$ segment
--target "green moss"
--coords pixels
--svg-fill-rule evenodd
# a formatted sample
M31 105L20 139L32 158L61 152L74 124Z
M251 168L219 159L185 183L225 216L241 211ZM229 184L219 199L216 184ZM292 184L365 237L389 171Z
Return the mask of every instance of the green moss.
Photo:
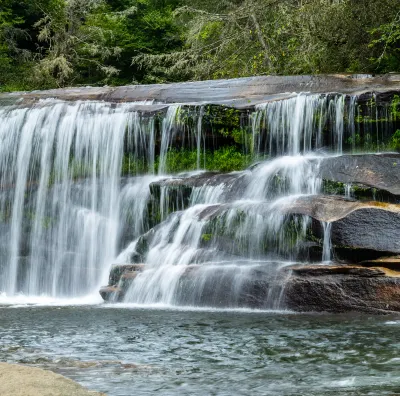
M400 130L398 129L393 135L390 142L391 148L397 151L400 151Z
M252 162L254 158L250 155L241 153L236 147L229 146L213 151L208 151L200 153L200 166L206 170L211 171L215 171L226 172L242 170L249 166ZM168 173L174 173L193 170L197 169L197 151L181 149L182 150L172 150L167 153L166 158L166 169ZM156 170L158 167L158 158L156 164Z
M212 238L212 234L202 234L201 239L204 242L209 242Z
M394 95L390 106L390 112L391 118L395 121L399 119L400 119L400 96L398 95Z
M343 183L330 180L323 180L323 191L325 194L336 195L344 195L345 193L345 184Z
M143 174L151 171L150 167L144 159L139 159L135 158L131 155L124 155L122 162L121 170L121 174L124 175L128 175Z

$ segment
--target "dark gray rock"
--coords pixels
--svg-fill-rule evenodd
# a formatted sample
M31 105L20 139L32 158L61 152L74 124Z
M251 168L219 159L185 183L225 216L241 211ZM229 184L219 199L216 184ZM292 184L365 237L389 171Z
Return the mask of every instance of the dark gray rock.
M388 257L382 257L372 260L371 259L360 262L359 265L361 265L367 267L382 267L390 270L399 271L400 273L400 256L390 256Z
M298 265L282 267L282 263L264 263L260 262L258 266L253 266L246 271L240 270L240 288L237 282L237 274L238 268L219 266L215 267L212 272L206 270L207 266L199 265L190 265L181 276L174 300L176 304L222 307L242 307L259 309L274 308L285 309L302 312L365 312L377 314L400 312L400 272L378 267L369 268L358 265ZM127 271L122 274L118 286L104 286L100 291L101 296L107 301L121 301L125 293L137 275L136 271Z
M365 198L396 202L400 202L400 154L394 153L387 153L374 155L370 154L356 155L345 155L337 157L324 158L321 162L319 171L322 179L327 182L336 183L336 188L343 194L344 186L338 183L352 184L355 196L358 198ZM330 188L335 188L335 184L330 184Z
M234 172L230 173L208 172L204 172L196 175L183 175L154 182L150 184L150 190L152 195L157 198L160 198L161 194L161 189L165 188L171 201L181 200L183 206L181 209L186 208L192 193L195 188L202 188L222 186L224 190L224 199L229 199L239 195L246 187L249 181L246 177L247 172Z
M360 252L360 261L365 260L361 252L366 251L389 254L395 254L400 253L400 240L394 236L398 235L400 228L400 205L377 202L361 202L333 196L311 196L309 197L301 197L287 204L282 210L288 214L306 215L311 217L319 222L327 222L331 223L331 241L334 249L348 250L349 253ZM313 232L317 237L321 236L320 225L313 223Z
M374 313L374 314L396 312L400 312L400 272L393 276L388 276L382 269L374 268L369 269L351 266L340 267L327 265L324 269L319 266L309 266L302 268L293 268L292 274L285 284L283 304L290 310L305 312L348 312L352 311Z

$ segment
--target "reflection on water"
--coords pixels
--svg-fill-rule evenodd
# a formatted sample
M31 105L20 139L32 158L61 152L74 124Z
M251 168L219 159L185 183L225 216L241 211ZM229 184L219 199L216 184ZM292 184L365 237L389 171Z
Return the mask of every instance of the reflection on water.
M400 326L400 317L304 315L243 311L198 311L113 308L99 306L5 307L0 308L0 360L28 364L50 369L63 374L92 389L105 392L110 396L158 394L169 395L215 395L247 394L276 395L390 395L400 393L400 344L398 337Z

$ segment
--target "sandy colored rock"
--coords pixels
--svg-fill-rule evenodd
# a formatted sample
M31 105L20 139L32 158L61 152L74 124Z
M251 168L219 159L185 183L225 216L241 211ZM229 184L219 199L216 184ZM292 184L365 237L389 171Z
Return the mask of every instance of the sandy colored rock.
M0 363L0 395L3 396L105 396L105 394L93 391L89 391L73 381L53 372L27 366L3 363Z

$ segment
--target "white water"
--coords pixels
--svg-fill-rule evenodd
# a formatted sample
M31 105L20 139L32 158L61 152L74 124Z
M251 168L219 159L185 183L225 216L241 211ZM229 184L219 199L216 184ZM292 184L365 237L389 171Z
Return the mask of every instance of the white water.
M290 220L279 209L302 195L317 195L321 189L321 181L317 176L321 157L311 153L312 149L322 147L324 127L328 117L333 121L331 136L334 154L341 153L343 144L345 96L331 98L315 96L299 95L286 101L268 103L259 107L253 115L253 150L259 152L268 151L270 155L281 155L274 159L263 163L246 173L247 187L236 199L226 201L224 197L224 184L216 186L204 186L203 190L193 189L190 207L182 212L173 213L157 230L151 241L145 260L146 270L137 275L126 295L124 301L136 304L152 305L156 304L181 305L185 303L194 306L205 303L214 306L242 306L241 293L249 282L261 271L270 279L276 278L277 270L296 258L311 220L305 216ZM330 225L323 224L324 231L322 261L330 262ZM271 288L266 298L265 307L278 309L282 290ZM168 187L164 188L161 199L168 209ZM231 296L230 301L223 301L223 293ZM318 125L314 125L317 113L319 117ZM350 111L355 110L353 100ZM163 210L164 219L168 210ZM213 240L206 244L208 238ZM135 248L133 243L129 249Z
M6 221L2 222L1 246L2 274L0 281L0 290L11 296L21 292L27 295L44 295L62 297L78 296L93 292L106 277L108 266L116 255L117 240L120 223L120 211L120 205L129 194L127 186L120 197L120 178L124 141L126 135L134 147L151 147L149 161L154 163L154 138L146 127L153 121L139 122L139 113L133 112L130 104L115 105L93 102L66 103L46 100L30 108L0 108L0 138L2 142L0 149L0 211ZM135 225L138 234L141 229L141 219ZM136 200L142 205L143 192ZM136 210L143 212L143 207ZM140 186L135 193L140 192Z
M288 219L279 209L301 195L312 195L320 193L321 181L316 177L321 154L314 151L322 149L328 140L333 154L342 153L344 130L350 130L355 135L354 118L356 101L352 98L347 106L345 96L337 95L332 97L301 94L287 100L267 103L258 107L252 116L252 152L271 155L271 159L241 174L240 184L201 185L192 189L187 209L184 202L171 203L172 194L168 187L161 188L161 196L155 199L150 193L150 184L166 177L168 152L178 140L182 147L195 147L197 154L196 168L202 168L201 158L205 150L205 135L203 129L204 107L198 107L192 131L180 119L181 105L169 105L158 132L156 116L135 111L135 104L113 104L101 102L65 102L46 100L27 108L15 106L0 107L0 248L1 270L0 289L4 298L71 299L79 296L96 295L100 285L106 283L111 264L127 262L140 255L147 269L136 278L125 300L137 304L198 304L205 292L210 295L208 302L212 305L240 306L240 293L260 272L273 279L277 269L296 259L309 223L309 218ZM142 161L150 174L139 177L121 178L124 151L129 153L129 162ZM143 256L137 252L139 236L164 219L154 231L148 252ZM323 260L329 261L329 226L325 229ZM230 302L219 301L218 293L229 285ZM189 282L192 292L186 295L182 288L182 280ZM265 298L276 300L282 291L276 290ZM159 219L149 216L150 207L154 216L159 210ZM154 175L158 156L158 176ZM279 306L272 302L266 308ZM171 214L171 205L178 211Z

